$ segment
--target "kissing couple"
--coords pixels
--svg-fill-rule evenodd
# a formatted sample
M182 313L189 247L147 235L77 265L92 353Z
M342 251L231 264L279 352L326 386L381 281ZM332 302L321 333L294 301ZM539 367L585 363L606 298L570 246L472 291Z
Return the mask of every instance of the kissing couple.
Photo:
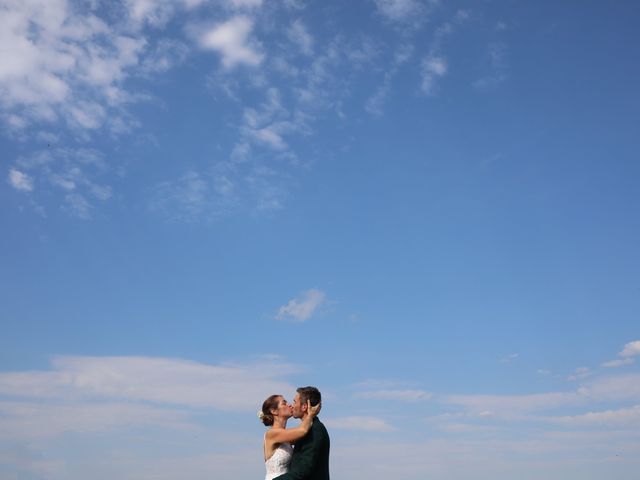
M317 416L321 408L321 393L316 387L299 387L291 406L282 395L271 395L264 402L258 416L264 425L269 427L264 437L264 455L266 471L265 480L329 480L329 458L330 440L326 428ZM300 425L293 428L286 428L287 420L292 417L302 420Z

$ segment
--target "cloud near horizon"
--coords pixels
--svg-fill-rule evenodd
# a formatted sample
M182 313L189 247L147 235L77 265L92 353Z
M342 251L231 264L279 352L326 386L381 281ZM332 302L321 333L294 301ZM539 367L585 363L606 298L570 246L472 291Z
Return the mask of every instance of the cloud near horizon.
M52 370L25 372L0 372L0 394L14 398L27 398L54 401L121 401L140 402L166 406L170 405L187 408L210 408L226 411L251 411L255 406L257 399L264 398L273 391L291 391L296 389L283 378L297 370L293 365L266 360L247 364L224 364L214 365L179 359L148 357L86 357L60 356L51 360Z
M287 379L302 370L272 353L250 362L208 364L181 359L150 357L93 357L59 356L51 359L51 370L6 372L0 373L0 446L23 440L37 446L54 439L85 439L95 435L116 439L130 431L150 442L180 441L194 449L193 439L207 438L221 449L235 436L242 445L253 442L251 435L235 433L238 421L257 427L254 412L261 399L276 391L294 391L294 386ZM354 442L362 442L362 435L367 435L367 445L375 451L377 442L385 439L386 446L400 444L420 455L431 455L434 449L454 450L471 458L479 459L498 448L501 455L517 451L521 458L580 450L567 447L566 440L579 432L581 446L602 450L611 445L626 455L631 451L623 446L640 442L635 434L640 424L640 374L592 377L573 391L547 392L525 395L431 394L423 390L392 388L403 383L392 380L369 380L355 385L361 388L376 388L337 402L338 391L327 391L327 416L323 419L331 431L336 469L346 475L360 456L374 462L376 457L371 451L355 452ZM211 455L197 459L198 468L189 465L190 454L171 453L172 463L182 465L197 478L203 478L214 469ZM408 443L402 439L411 433L416 418L427 426L430 439L425 445L419 440ZM241 452L235 448L228 450L247 463L248 472L261 468L260 461L252 464L258 447ZM413 404L410 414L396 408L395 401L433 400ZM433 472L435 463L413 463L416 475ZM230 424L211 426L208 411L223 414L216 422L231 418ZM140 458L131 463L133 469L149 469L148 461ZM64 469L51 467L50 479L64 479ZM420 411L444 410L448 413L420 418ZM35 460L28 468L46 468ZM519 462L509 461L508 465L517 470ZM352 452L355 458L344 458L345 452ZM442 457L443 467L451 462Z

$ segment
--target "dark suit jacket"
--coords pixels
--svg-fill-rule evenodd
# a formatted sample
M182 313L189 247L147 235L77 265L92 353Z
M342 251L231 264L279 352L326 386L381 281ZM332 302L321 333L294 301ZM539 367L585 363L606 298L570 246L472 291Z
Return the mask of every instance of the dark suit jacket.
M275 480L329 480L329 457L330 441L328 433L325 427L317 416L314 420L310 430L305 437L296 442L289 470L286 474L278 476Z

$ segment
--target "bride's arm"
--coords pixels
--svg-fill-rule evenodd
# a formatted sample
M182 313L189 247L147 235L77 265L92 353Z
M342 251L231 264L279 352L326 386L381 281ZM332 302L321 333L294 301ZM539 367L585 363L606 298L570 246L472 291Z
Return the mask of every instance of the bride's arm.
M298 441L306 435L310 429L314 419L321 409L321 403L315 406L311 406L309 400L307 403L307 409L308 413L299 426L293 428L281 429L271 429L267 431L267 437L270 442L276 443L292 443Z

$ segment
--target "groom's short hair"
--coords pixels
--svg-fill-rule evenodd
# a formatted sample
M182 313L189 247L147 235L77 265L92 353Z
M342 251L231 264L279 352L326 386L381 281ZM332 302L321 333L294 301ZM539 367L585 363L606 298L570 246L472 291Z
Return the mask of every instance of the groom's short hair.
M321 394L319 390L315 387L311 386L301 387L297 389L297 392L300 396L300 402L302 406L309 400L312 406L318 405L321 401Z

